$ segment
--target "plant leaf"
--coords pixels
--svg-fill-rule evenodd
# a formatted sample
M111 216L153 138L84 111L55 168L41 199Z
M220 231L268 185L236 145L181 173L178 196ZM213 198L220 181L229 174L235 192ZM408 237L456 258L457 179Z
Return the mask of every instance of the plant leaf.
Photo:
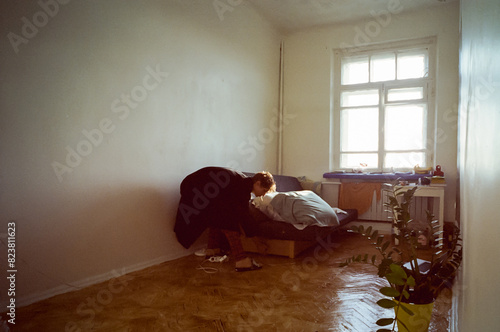
M385 250L389 247L390 243L391 242L387 241L382 245L382 251L385 252Z
M382 287L380 290L380 292L384 295L392 298L396 298L400 296L400 292L398 290L391 287Z
M390 267L391 271L395 274L399 276L404 279L408 278L407 274L406 273L403 268L399 265L395 264L391 264Z
M383 318L378 320L377 320L376 324L380 326L384 326L392 324L394 321L394 319L392 318Z
M395 252L392 250L387 254L389 258L391 258L393 253Z
M392 284L399 285L401 286L405 284L404 280L402 279L400 275L393 273L387 273L385 276L389 283Z
M398 305L397 304L395 301L387 299L382 299L378 301L377 300L377 304L382 307L388 309L393 308Z

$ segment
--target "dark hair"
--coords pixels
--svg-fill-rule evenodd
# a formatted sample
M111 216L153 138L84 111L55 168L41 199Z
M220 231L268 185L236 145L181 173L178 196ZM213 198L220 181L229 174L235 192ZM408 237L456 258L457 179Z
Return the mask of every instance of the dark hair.
M273 177L271 173L266 171L261 171L263 172L256 173L252 178L252 179L254 183L258 181L260 181L261 186L269 190L270 191L276 191L276 185Z

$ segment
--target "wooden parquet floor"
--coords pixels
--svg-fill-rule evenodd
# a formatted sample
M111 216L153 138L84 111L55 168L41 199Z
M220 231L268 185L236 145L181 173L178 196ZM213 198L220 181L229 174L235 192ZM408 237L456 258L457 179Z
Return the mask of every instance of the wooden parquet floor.
M263 270L240 273L234 272L234 262L216 263L203 262L203 266L218 269L214 274L197 269L204 259L193 255L165 263L126 275L77 291L60 295L23 308L18 308L16 324L12 331L198 331L238 332L243 331L363 331L377 331L375 321L379 318L392 316L391 312L378 307L375 303L379 298L378 289L385 285L384 279L376 278L374 266L358 264L343 268L338 267L339 261L355 253L373 252L374 248L363 238L353 233L341 233L331 237L323 244L312 248L295 259L273 256L254 255L255 259L264 265ZM430 330L434 332L448 331L449 314L451 306L451 292L445 292L436 302Z

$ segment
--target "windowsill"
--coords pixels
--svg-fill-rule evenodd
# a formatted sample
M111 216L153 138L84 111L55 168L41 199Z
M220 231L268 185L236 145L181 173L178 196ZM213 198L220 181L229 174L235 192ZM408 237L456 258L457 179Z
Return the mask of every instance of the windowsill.
M323 173L323 178L348 179L359 179L369 181L371 180L376 181L393 181L397 180L416 181L423 177L433 176L430 174L415 174L411 172L379 173L358 173L350 172L341 173L333 172Z

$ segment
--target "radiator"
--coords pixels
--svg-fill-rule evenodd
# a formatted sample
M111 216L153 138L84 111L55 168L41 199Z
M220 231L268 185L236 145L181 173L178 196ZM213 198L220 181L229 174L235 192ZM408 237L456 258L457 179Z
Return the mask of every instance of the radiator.
M388 202L387 192L383 190L381 192L381 197L378 201L377 198L376 191L373 191L370 207L366 212L358 215L358 220L381 221L390 221L391 214L386 211L385 203ZM416 222L426 223L426 210L433 211L433 200L426 197L414 197L413 203L411 209L411 214ZM326 181L321 184L321 195L325 201L326 201L333 207L339 207L339 202L340 182Z
M377 196L374 190L372 197L371 205L369 210L358 216L358 219L363 220L385 221L389 221L390 214L386 210L384 203L388 201L384 191L382 191L380 200L377 201Z
M385 190L381 190L381 198L377 201L376 193L374 190L372 197L371 205L369 210L358 216L358 220L385 221L390 221L392 216L391 214L384 205L385 203L389 202L388 194ZM410 213L415 223L423 224L427 223L427 217L426 210L433 211L432 203L433 205L433 200L426 197L413 197L413 203L410 208Z

